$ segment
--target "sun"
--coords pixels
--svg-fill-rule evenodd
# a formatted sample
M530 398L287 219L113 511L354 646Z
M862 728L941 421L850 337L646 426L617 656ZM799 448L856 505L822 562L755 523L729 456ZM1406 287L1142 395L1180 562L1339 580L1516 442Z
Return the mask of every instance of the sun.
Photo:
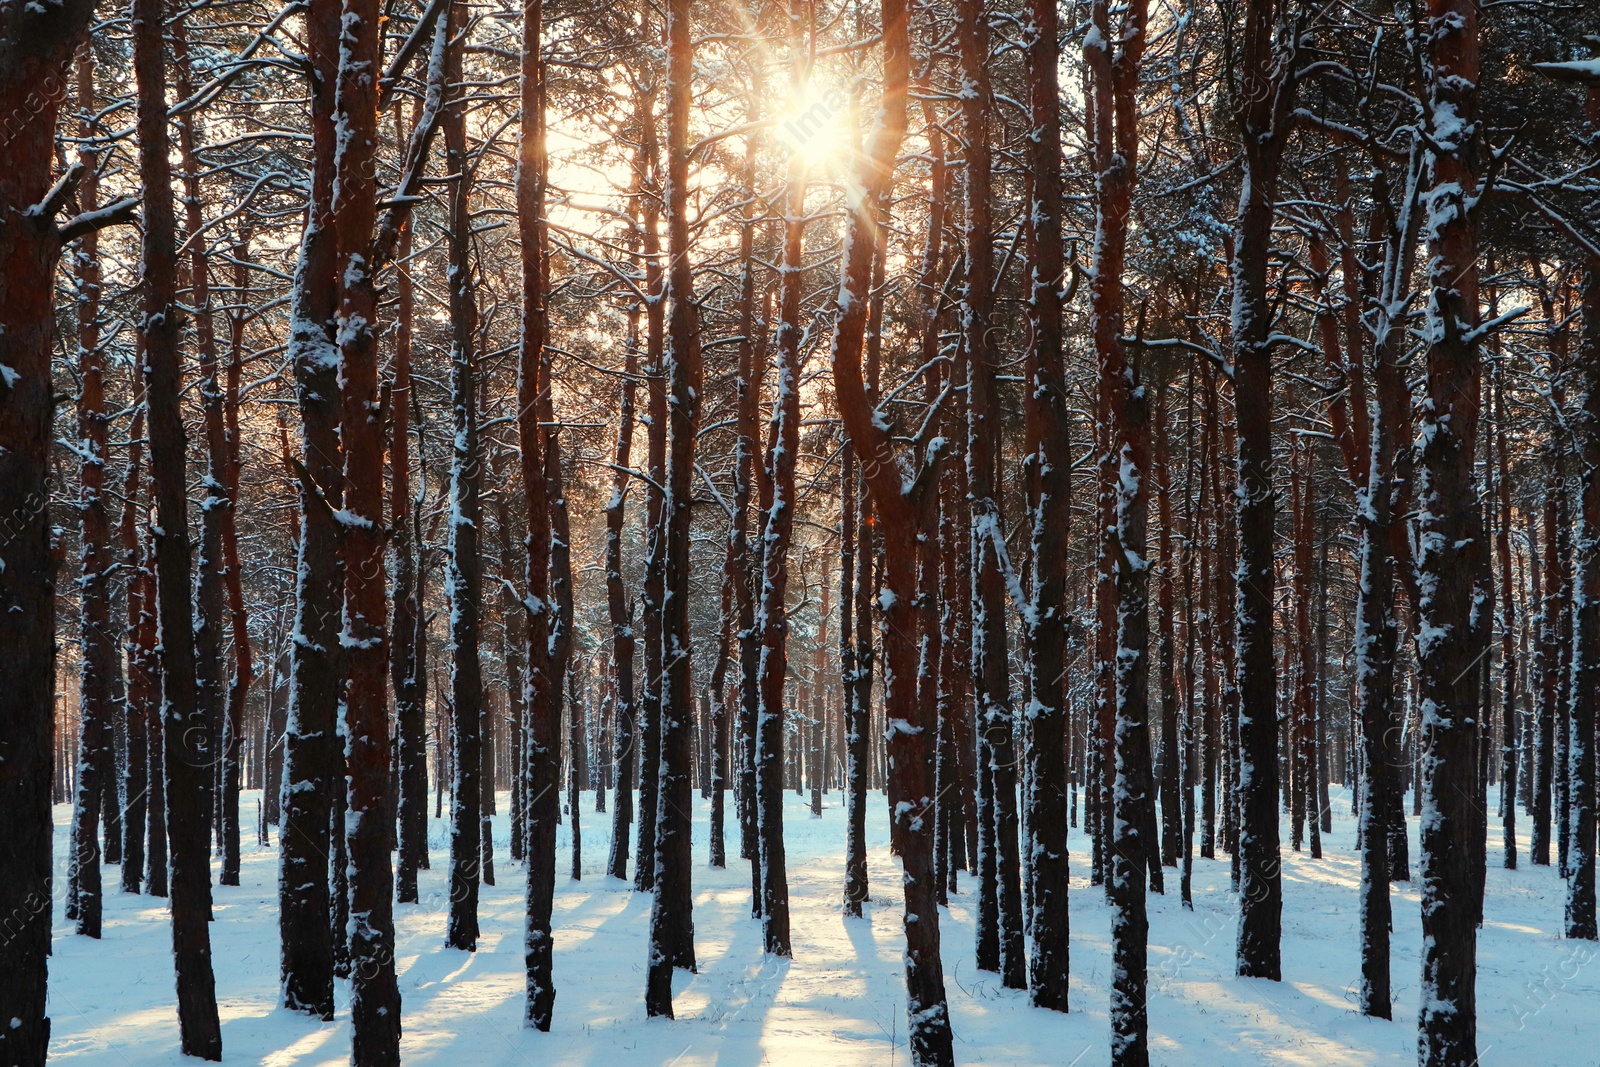
M844 149L843 138L847 107L849 103L847 95L837 86L821 86L809 83L791 94L786 107L777 120L777 141L792 157L796 157L810 169L822 167L841 158Z

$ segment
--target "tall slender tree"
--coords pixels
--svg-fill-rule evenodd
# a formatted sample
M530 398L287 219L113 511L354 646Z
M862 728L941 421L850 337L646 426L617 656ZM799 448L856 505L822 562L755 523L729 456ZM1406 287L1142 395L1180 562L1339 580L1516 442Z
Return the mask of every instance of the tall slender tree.
M167 120L164 21L160 0L135 0L132 10L141 176L144 184L143 303L144 380L146 389L152 476L158 528L155 534L156 584L161 665L172 926L181 1047L185 1054L218 1061L223 1054L210 944L211 890L207 843L211 812L204 806L211 769L193 739L204 737L208 726L197 698L194 620L190 610L191 548L188 531L184 425L179 407L180 379L176 233Z
M340 5L336 0L313 0L306 13L312 162L306 218L291 293L289 356L294 371L301 426L301 457L295 470L299 476L299 518L294 619L284 751L279 880L280 984L283 1006L328 1019L333 1018L333 940L329 925L331 795L335 787L335 735L339 680L338 628L343 594L334 512L343 505L337 351L332 340L336 298L336 248L331 217L335 171L334 98L337 84Z
M1067 1010L1069 936L1065 742L1066 586L1072 467L1063 361L1062 289L1065 264L1061 233L1061 128L1058 76L1060 57L1058 13L1054 0L1033 0L1028 41L1031 129L1027 145L1031 175L1029 324L1031 331L1024 413L1031 492L1032 585L1027 634L1030 733L1026 802L1031 881L1029 988L1033 1005Z
M542 375L548 326L546 229L544 216L547 167L545 116L546 94L542 0L528 0L524 6L519 88L522 118L516 179L517 225L520 242L522 313L519 336L517 398L522 490L528 525L526 538L527 638L526 726L522 773L526 775L527 835L526 925L524 946L526 977L525 1024L545 1032L551 1027L554 1001L552 919L556 853L556 826L559 816L559 694L551 689L548 668L549 649L548 566L550 544L543 432L539 419L541 391L550 387Z
M1138 147L1137 85L1146 42L1147 4L1138 0L1121 11L1115 24L1109 0L1097 0L1090 9L1093 33L1084 46L1091 91L1089 118L1095 185L1096 229L1090 293L1092 332L1099 365L1100 409L1107 421L1101 435L1115 471L1114 522L1105 526L1099 550L1108 560L1101 567L1114 575L1115 641L1113 784L1109 814L1107 887L1112 913L1111 1051L1113 1064L1141 1067L1148 1062L1146 873L1155 843L1146 836L1154 827L1148 721L1149 654L1147 520L1151 458L1148 387L1142 386L1136 348L1124 340L1123 280L1131 200L1137 179Z
M703 372L690 252L689 197L689 128L694 50L690 24L691 0L669 0L666 16L667 63L667 146L663 198L668 235L667 304L665 372L668 459L662 506L663 584L657 816L655 820L653 893L646 995L647 1014L672 1016L672 974L675 968L695 969L692 913L690 811L693 699L691 681L689 608L691 491Z
M0 1031L0 1058L30 1066L45 1062L51 1027L46 1011L47 958L50 950L51 840L50 778L54 743L55 650L54 571L50 563L49 495L52 385L50 361L54 342L53 276L65 239L55 220L71 187L51 184L56 123L72 57L94 12L89 0L74 0L52 10L10 4L0 11L0 105L6 113L33 116L8 143L9 164L0 175L0 208L8 222L0 230L0 256L6 282L0 288L0 363L8 369L0 389L0 495L8 502L9 516L0 550L0 638L9 655L8 683L0 689L0 759L9 769L0 779L0 805L9 815L0 831L0 864L12 875L0 880L0 913L23 919L7 950L8 965L0 971L0 1016L12 1021Z
M1280 979L1282 892L1279 852L1276 669L1273 642L1274 565L1272 539L1276 507L1272 481L1272 356L1275 345L1268 273L1278 186L1296 98L1295 25L1288 0L1248 0L1240 6L1232 106L1241 135L1242 185L1233 238L1231 364L1237 442L1237 605L1233 643L1237 658L1238 869L1241 905L1236 968L1241 976Z
M1416 665L1421 707L1422 805L1420 866L1423 926L1422 983L1419 1001L1419 1062L1427 1067L1476 1062L1476 941L1478 904L1473 898L1475 790L1460 787L1476 778L1478 717L1481 713L1480 672L1472 668L1490 622L1481 576L1487 563L1483 524L1473 477L1479 407L1477 220L1469 203L1479 190L1481 127L1478 112L1478 8L1467 0L1429 0L1426 51L1420 57L1429 118L1425 173L1428 247L1426 380L1416 447L1416 571L1418 578Z
M880 8L883 51L883 90L877 119L860 159L862 196L852 202L847 218L838 307L830 348L830 360L841 421L861 463L884 536L882 590L877 599L883 615L886 749L901 800L890 813L900 829L902 848L908 1036L912 1062L920 1067L940 1067L954 1062L953 1044L940 955L937 892L933 850L932 716L915 700L914 579L917 548L914 519L916 494L929 491L930 464L920 480L906 477L886 424L876 417L862 371L862 350L869 309L868 297L876 250L884 236L878 211L893 183L894 164L907 127L907 99L910 82L908 12L902 0L884 0Z
M965 195L965 266L961 306L963 345L969 365L966 463L973 511L972 611L973 615L972 675L979 724L980 782L988 784L987 797L980 797L980 841L988 840L995 877L979 880L978 966L999 971L1007 988L1026 987L1026 962L1023 947L1016 799L1016 772L1004 609L999 476L1000 412L995 392L999 351L993 304L994 285L989 118L994 103L990 87L987 11L983 0L961 0L956 7L957 35L964 90L961 105Z
M483 878L482 842L484 791L494 789L482 776L484 691L481 660L482 568L480 535L482 517L475 352L478 319L471 253L471 164L468 157L465 93L453 90L442 117L446 172L451 175L447 230L452 422L452 449L450 473L450 543L446 584L450 604L451 704L454 760L452 787L450 892L446 944L457 949L475 950L479 934L478 912L479 886ZM449 86L462 84L462 44L447 51L445 74ZM466 21L460 5L451 3L452 32L463 33Z

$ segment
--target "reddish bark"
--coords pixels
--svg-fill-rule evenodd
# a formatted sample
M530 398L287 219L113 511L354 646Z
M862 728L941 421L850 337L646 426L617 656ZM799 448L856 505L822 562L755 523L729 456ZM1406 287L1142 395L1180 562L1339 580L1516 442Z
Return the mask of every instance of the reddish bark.
M539 417L541 392L549 387L542 377L547 329L547 266L544 201L547 160L545 142L545 70L542 55L542 4L531 0L524 5L523 47L520 59L520 97L524 119L518 148L519 162L516 186L517 220L522 270L522 307L517 391L521 481L528 526L526 543L527 629L527 721L523 771L527 801L526 966L525 1022L542 1032L550 1029L555 995L551 925L556 857L556 826L559 814L559 693L552 690L547 667L550 623L546 602L548 591L549 528L543 433Z
M1244 176L1234 234L1232 353L1235 419L1238 435L1237 533L1239 548L1235 642L1237 648L1239 797L1237 858L1241 899L1237 968L1239 976L1280 979L1282 892L1279 854L1276 665L1273 646L1274 602L1273 540L1275 500L1272 484L1272 395L1273 313L1267 287L1278 182L1296 96L1296 69L1277 0L1249 0L1244 6L1233 109L1242 134Z
M1474 669L1489 621L1481 580L1487 552L1474 475L1479 404L1479 350L1473 333L1478 321L1477 223L1468 202L1478 191L1477 83L1479 79L1477 5L1469 0L1429 0L1429 69L1424 90L1430 96L1429 184L1426 392L1416 452L1416 470L1417 676L1422 707L1421 870L1423 949L1419 1023L1419 1063L1431 1067L1476 1061L1476 934L1480 901L1475 900L1476 790L1460 787L1476 778L1477 719L1481 712L1480 672Z
M209 730L196 690L195 628L190 606L191 551L187 521L185 434L180 407L181 388L176 248L168 133L162 3L157 0L135 0L132 10L135 73L138 84L138 126L141 176L144 184L143 307L144 363L153 490L156 504L156 586L164 716L167 829L170 840L171 911L181 1045L185 1054L220 1060L221 1041L210 952L211 893L207 843L210 812L204 805L211 771L205 748L194 745Z

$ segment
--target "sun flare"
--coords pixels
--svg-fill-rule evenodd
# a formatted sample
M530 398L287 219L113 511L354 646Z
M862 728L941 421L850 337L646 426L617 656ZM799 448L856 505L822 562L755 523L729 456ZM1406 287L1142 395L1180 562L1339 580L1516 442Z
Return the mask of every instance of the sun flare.
M844 149L843 138L848 99L839 87L809 84L793 92L777 123L778 142L791 154L813 169L824 166L841 158Z

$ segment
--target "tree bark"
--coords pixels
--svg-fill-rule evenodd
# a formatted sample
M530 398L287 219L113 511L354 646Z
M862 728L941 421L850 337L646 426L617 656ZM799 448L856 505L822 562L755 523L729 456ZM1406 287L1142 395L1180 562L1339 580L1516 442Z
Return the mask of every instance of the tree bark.
M102 899L98 831L103 799L116 800L113 743L113 676L118 669L112 624L111 583L113 572L108 511L104 497L108 462L105 402L105 359L100 342L100 268L97 231L84 235L74 256L79 382L76 453L80 459L78 517L80 552L79 601L80 639L78 772L72 826L67 915L75 919L77 934L98 939L101 935ZM78 155L84 173L78 188L79 211L94 211L98 206L98 151L85 147ZM78 50L78 104L84 114L93 114L93 48Z
M160 736L149 729L156 710L158 681L153 660L154 626L151 575L145 561L139 520L141 500L140 475L144 414L136 410L130 432L130 445L122 491L124 503L120 529L122 560L128 576L126 598L126 709L128 736L128 755L125 768L124 793L127 800L123 818L123 837L122 892L139 893L146 860L147 823L157 776L151 772L153 741Z
M389 803L391 755L388 703L389 634L385 554L384 483L385 406L381 399L378 369L378 273L391 264L427 157L442 101L448 27L457 14L439 20L429 61L426 110L408 150L394 201L380 221L375 173L379 87L371 72L380 66L381 27L378 0L346 0L340 18L340 54L333 123L339 132L332 214L340 297L336 314L345 498L338 520L345 595L340 639L344 666L343 729L347 807L343 824L348 862L348 937L351 983L352 1062L365 1065L398 1064L402 1005L395 974L391 851L394 831Z
M1282 892L1279 851L1276 668L1273 645L1274 564L1273 547L1275 500L1272 484L1272 389L1273 315L1267 281L1278 180L1296 94L1293 46L1274 0L1248 0L1243 10L1239 84L1235 87L1234 114L1243 135L1243 183L1234 235L1232 354L1235 417L1238 435L1236 524L1239 547L1236 626L1238 709L1238 862L1241 909L1237 949L1237 972L1240 976L1280 979Z
M807 178L805 155L797 150L790 155L785 190L778 316L773 366L775 398L766 457L766 478L770 491L761 521L762 569L755 621L761 642L758 667L760 700L755 733L755 791L761 865L762 916L765 951L785 958L791 954L787 873L783 832L785 701L789 625L787 614L789 559L795 508L795 470L799 452L801 303L804 282L803 251ZM789 45L791 52L791 92L801 92L809 76L804 45L803 8L797 3L789 4Z
M195 629L190 606L191 549L187 521L185 435L180 406L181 386L177 292L176 236L167 127L166 72L160 0L135 0L132 10L135 73L138 85L138 127L141 176L144 184L143 306L144 371L151 452L151 471L157 516L156 559L159 641L162 673L172 926L181 1048L185 1054L220 1061L222 1048L212 968L209 928L211 897L207 842L211 811L204 807L211 770L205 749L194 744L208 729L197 695Z
M612 663L615 683L613 704L615 788L611 843L606 871L613 878L626 879L634 797L636 712L634 671L635 645L632 607L626 595L623 573L623 536L633 433L638 370L639 307L630 308L623 375L619 388L619 418L611 492L606 508L605 572L608 619L612 633Z
M426 705L422 667L425 637L419 560L420 516L414 513L411 491L410 415L415 399L411 376L414 288L409 261L413 233L409 227L401 237L397 278L397 332L392 355L390 469L390 520L394 566L393 603L391 621L390 670L394 696L398 786L396 808L397 853L396 860L397 902L418 902L418 871L427 865L427 826Z
M8 165L0 171L0 208L6 220L0 234L0 364L9 369L0 385L0 498L8 502L4 538L0 542L0 646L8 651L7 685L0 687L0 760L8 769L0 779L0 865L9 875L0 881L0 914L21 917L21 927L7 944L6 966L0 969L0 1016L12 1022L0 1031L0 1059L30 1067L44 1064L51 1030L46 1010L46 980L51 931L51 776L55 746L55 576L51 561L48 507L52 403L51 358L54 340L53 278L62 244L52 217L27 210L43 201L51 187L56 121L73 54L94 11L88 0L74 0L50 11L13 4L0 13L0 105L7 116L20 112L31 117L7 144ZM24 106L42 98L42 109Z
M526 543L527 629L527 723L523 758L527 804L527 859L525 953L526 989L524 1023L546 1033L551 1025L554 1001L552 919L555 866L556 826L559 815L559 693L551 691L548 670L549 644L548 580L549 538L543 431L539 417L541 391L549 387L542 374L548 325L544 203L547 161L545 134L545 71L542 53L542 0L528 0L523 7L523 44L520 59L520 97L523 120L519 142L516 184L517 220L522 271L522 316L519 340L518 425L523 502L528 524Z
M993 318L993 286L990 159L988 116L993 106L988 73L988 30L984 0L961 0L957 7L957 30L962 76L968 90L962 94L962 131L965 180L966 264L961 310L965 351L969 362L967 466L973 513L973 621L972 676L980 726L979 757L992 781L987 816L993 850L994 879L980 879L979 894L993 897L992 904L979 903L978 967L1000 971L1006 988L1026 987L1026 966L1022 930L1016 799L1016 773L1004 610L1004 582L997 543L1002 524L999 487L1000 413L995 393L998 358L996 328Z
M1569 742L1569 847L1567 867L1566 937L1593 940L1597 939L1596 906L1596 771L1595 740L1597 691L1600 687L1600 254L1586 256L1581 295L1581 330L1578 387L1581 392L1574 422L1575 451L1580 467L1581 502L1574 539L1574 595ZM1588 89L1588 120L1591 132L1600 131L1600 86L1599 82Z
M483 793L494 786L483 778L484 745L483 740L484 700L481 657L482 571L480 535L482 517L475 352L478 316L471 260L470 174L464 96L449 100L442 117L447 172L451 177L446 232L451 349L452 452L450 475L449 551L445 585L450 606L451 706L455 765L452 783L450 891L446 946L474 952L479 935L478 912L479 884L485 874L482 855ZM462 47L448 49L445 76L450 86L462 82ZM465 19L456 3L450 7L454 32L463 32Z
M654 842L654 872L646 998L647 1015L672 1017L672 971L679 967L694 969L691 879L691 722L694 707L691 685L689 605L692 482L702 383L699 325L690 259L688 206L689 130L694 52L690 24L691 0L669 0L666 18L667 61L667 161L664 201L668 239L666 368L668 461L662 506L663 587L659 727L659 790Z
M1468 203L1478 190L1477 83L1479 79L1477 5L1467 0L1429 0L1428 94L1432 104L1426 167L1428 241L1426 392L1416 448L1416 572L1418 576L1417 678L1421 703L1422 793L1421 870L1423 950L1419 1021L1419 1063L1429 1067L1476 1062L1476 915L1474 861L1475 790L1461 788L1476 775L1476 731L1481 708L1480 673L1472 667L1488 621L1481 576L1487 550L1474 476L1479 399L1479 351L1471 332L1478 326L1477 225Z
M1071 512L1072 467L1063 358L1062 287L1065 265L1061 234L1061 132L1058 75L1060 57L1058 15L1055 0L1033 0L1028 39L1031 133L1028 148L1032 187L1028 251L1030 264L1029 323L1032 335L1024 400L1024 418L1034 502L1031 526L1033 567L1028 639L1029 723L1027 811L1028 851L1031 861L1029 988L1033 1005L1066 1012L1069 1002L1069 945L1065 689L1067 547Z
M284 751L279 880L280 983L284 1007L333 1019L333 940L329 924L331 795L336 787L335 723L340 681L338 631L344 590L333 512L343 505L337 353L333 343L333 321L337 298L336 249L331 217L336 150L333 120L337 77L340 4L334 0L314 0L306 14L313 165L305 225L292 289L288 356L294 370L301 423L298 554Z
M1114 523L1106 524L1099 548L1114 579L1115 629L1114 684L1115 713L1114 774L1109 810L1107 891L1112 911L1111 1063L1139 1067L1148 1064L1146 871L1156 842L1146 836L1154 827L1148 724L1148 680L1149 670L1147 520L1151 458L1148 387L1139 385L1140 371L1123 340L1124 306L1123 274L1132 194L1137 180L1137 88L1145 41L1147 5L1136 0L1113 26L1109 0L1096 0L1090 12L1094 32L1084 46L1090 85L1091 160L1095 177L1096 234L1091 279L1091 329L1097 354L1108 463L1114 465Z
M914 531L915 500L909 494L886 427L875 419L862 371L862 344L869 311L869 290L880 233L879 212L893 181L894 164L907 127L906 101L910 79L907 10L902 0L883 0L884 86L878 117L861 160L863 195L848 209L837 318L830 347L830 359L841 420L862 467L885 538L882 591L877 599L883 613L886 749L902 801L891 812L901 831L905 918L908 1043L916 1067L941 1067L953 1063L952 1033L944 993L932 835L932 716L915 701L914 580L917 546Z

